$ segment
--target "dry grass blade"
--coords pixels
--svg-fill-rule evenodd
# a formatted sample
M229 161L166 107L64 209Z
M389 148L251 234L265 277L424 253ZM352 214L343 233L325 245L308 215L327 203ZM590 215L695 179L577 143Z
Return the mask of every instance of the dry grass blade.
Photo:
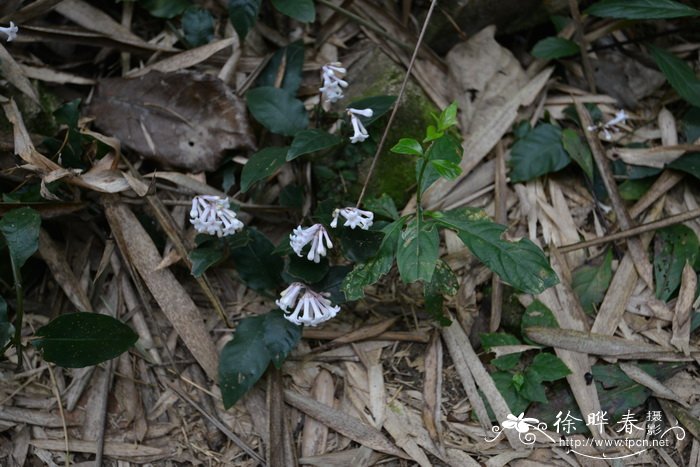
M192 299L169 270L156 270L162 259L153 242L135 216L127 207L105 198L105 213L123 257L130 262L139 274L182 340L209 377L215 381L218 381L218 372L217 353L200 313Z
M123 42L142 43L142 39L134 34L127 28L118 23L105 13L97 8L81 0L65 0L55 7L55 10L67 18L86 29L100 33Z
M294 446L286 442L290 439L288 421L284 402L282 372L272 366L268 372L267 399L267 410L270 415L268 418L268 435L267 458L269 466L288 466L297 464Z
M304 422L302 437L301 454L302 457L311 457L320 455L325 453L329 430L327 426L308 416ZM312 389L312 397L320 403L332 407L334 402L334 397L335 387L332 376L328 371L321 369L314 381Z
M6 48L0 43L0 75L1 75L24 94L37 104L39 104L39 98L34 88L21 67L8 52Z
M686 355L689 355L690 349L690 338L691 314L697 290L697 276L690 263L686 262L682 272L681 283L672 324L672 333L671 344Z
M648 388L652 391L654 396L678 402L687 408L687 405L680 397L669 388L636 365L631 363L621 362L619 364L620 369L631 379L640 384Z
M163 448L158 448L145 445L135 445L130 443L126 443L111 441L106 441L104 445L104 453L113 458L133 462L150 462L164 458L173 453ZM44 439L33 439L29 443L37 448L55 451L62 451L65 447L64 442L60 440ZM94 442L90 441L74 440L69 440L69 448L71 452L92 453L96 453L96 447Z
M128 74L127 77L133 78L144 75L152 71L157 71L165 73L174 72L191 67L205 61L218 52L229 47L234 43L235 39L231 38L227 38L196 48L177 54L152 64Z
M442 359L442 344L438 332L434 331L426 352L425 359L425 379L423 385L423 405L422 415L423 421L426 428L436 446L442 447L441 408L442 380L443 369Z
M352 343L374 338L384 333L395 324L399 317L394 317L372 325L366 326L343 335L313 350L314 353L319 353L338 346Z

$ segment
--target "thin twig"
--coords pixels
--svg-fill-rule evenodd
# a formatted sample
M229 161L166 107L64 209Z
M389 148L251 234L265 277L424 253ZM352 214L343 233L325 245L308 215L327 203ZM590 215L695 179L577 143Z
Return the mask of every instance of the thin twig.
M495 191L495 221L504 225L507 221L507 194L505 158L503 144L500 140L495 147L496 157L494 185ZM501 323L503 295L503 285L498 275L493 274L492 279L491 312L489 328L491 332L496 332Z
M588 43L585 37L582 20L578 6L578 0L569 0L570 9L576 30L576 37L579 44L584 72L590 90L594 95L596 92L596 87L592 65L589 57L587 53Z
M577 250L591 247L618 240L640 235L649 231L656 230L673 225L689 221L700 217L700 208L687 212L649 223L639 225L639 226L601 237L590 240L565 245L558 249L560 253L566 253Z
M370 180L379 157L386 141L388 134L396 115L406 88L409 79L422 42L435 7L438 0L432 0L431 4L422 27L421 31L416 44L403 81L393 108L386 126L379 143L368 172L361 192L357 202L357 207L359 207L364 197ZM320 0L324 5L326 0Z
M56 398L60 416L62 423L64 438L66 454L66 466L69 467L70 465L70 456L69 441L66 421L60 394L58 388L57 382L53 371L51 367L47 367L50 377L52 384L52 389Z

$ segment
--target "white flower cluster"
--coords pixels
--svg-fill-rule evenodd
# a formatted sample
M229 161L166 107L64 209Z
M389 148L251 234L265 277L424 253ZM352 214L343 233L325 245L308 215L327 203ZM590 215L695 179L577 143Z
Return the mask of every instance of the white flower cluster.
M330 225L333 229L337 227L339 215L342 215L346 220L343 225L354 229L358 226L363 230L367 230L373 225L373 213L371 212L352 207L346 207L341 209L335 209L333 213L333 220Z
M9 27L0 27L0 32L4 33L7 37L7 42L11 42L13 40L17 37L18 27L11 21Z
M216 196L204 195L193 197L190 215L190 221L197 232L204 233L221 237L232 235L243 228L244 224L236 217L236 213L230 209L229 199Z
M338 73L345 75L346 70L339 61L322 66L322 74L323 86L319 89L326 102L334 103L343 98L343 88L347 87L348 83L335 74Z
M332 304L330 300L324 294L315 292L305 285L298 282L294 282L280 294L280 298L276 302L277 306L285 312L285 318L291 322L300 325L315 326L332 318L340 311L340 307Z
M604 138L609 142L612 138L612 132L619 132L620 130L619 125L624 124L629 117L629 115L623 110L619 110L611 120L602 124L594 125L588 127L588 131L592 131L599 130L603 132Z
M371 108L361 109L348 108L347 111L351 119L351 123L353 127L354 133L350 140L351 143L363 142L369 137L368 133L362 122L359 118L358 115L365 117L373 117L373 111Z
M326 256L327 250L333 247L331 240L326 230L321 223L319 223L305 229L299 225L290 235L290 245L296 254L300 257L302 256L302 249L311 242L311 246L306 259L319 263L321 256Z

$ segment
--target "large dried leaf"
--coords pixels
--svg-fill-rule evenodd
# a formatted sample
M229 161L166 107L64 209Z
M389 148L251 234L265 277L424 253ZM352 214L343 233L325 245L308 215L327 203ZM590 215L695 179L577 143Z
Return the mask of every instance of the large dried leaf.
M166 165L184 168L195 171L214 171L218 166L226 149L253 149L254 145L250 132L244 105L223 82L213 76L192 72L166 73L152 72L136 79L111 78L100 80L94 99L87 111L89 115L95 116L95 123L102 131L119 139L123 145L148 158L152 158Z

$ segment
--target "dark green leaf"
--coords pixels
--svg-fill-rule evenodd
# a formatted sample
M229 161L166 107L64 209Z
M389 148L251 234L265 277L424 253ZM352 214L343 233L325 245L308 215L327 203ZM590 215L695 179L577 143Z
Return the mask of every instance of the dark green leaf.
M241 175L241 191L246 192L253 183L271 176L275 171L285 163L288 147L266 147L251 156L243 168Z
M348 108L361 109L371 108L373 111L372 117L362 118L364 125L368 126L389 111L396 100L396 96L390 96L384 95L382 96L375 96L361 99L353 102L347 106Z
M154 17L170 19L182 13L186 9L191 6L190 0L139 0L138 4L147 10Z
M446 160L438 159L436 160L431 160L430 163L431 165L441 177L445 178L449 180L454 180L460 175L462 171L460 166L456 163Z
M301 22L311 22L315 21L315 9L313 0L271 0L274 7L280 12Z
M536 43L532 50L532 55L538 58L550 60L566 57L578 54L580 51L579 45L570 40L559 37L547 37Z
M523 138L516 141L511 150L510 170L510 178L513 183L531 180L545 174L558 171L567 166L571 160L563 147L561 129L548 123L542 123L537 126Z
M608 250L603 261L600 265L583 265L573 272L572 285L574 291L578 297L582 307L589 314L594 311L594 307L601 303L610 284L612 277L612 250Z
M494 347L515 345L519 345L522 343L515 337L505 333L485 333L481 335L481 342L485 350L489 351ZM514 368L519 363L522 352L518 352L492 359L490 363L500 370L508 370Z
M274 246L263 234L252 228L245 230L250 237L250 241L246 246L232 249L231 256L234 261L234 265L242 280L251 288L255 290L267 290L276 288L281 282L280 274L283 268L283 262L281 258L273 254Z
M582 169L587 176L589 180L593 180L593 175L594 171L592 154L587 144L581 141L581 139L576 131L571 129L566 129L562 131L562 143L565 150L568 154Z
M531 402L523 397L516 388L514 381L514 376L511 372L499 371L491 375L497 388L505 400L512 414L519 414L525 411L530 403Z
M306 257L299 257L295 254L289 256L289 260L285 272L295 280L308 284L313 284L322 280L325 276L329 269L329 264L327 258L321 258L320 263L315 263L306 259Z
M681 121L682 125L682 132L687 143L692 144L700 139L700 107L691 107L683 116Z
M272 87L261 87L250 90L246 95L248 108L255 119L272 132L282 135L291 136L304 129L308 126L308 117L305 109L303 103L284 90Z
M425 303L426 311L442 326L450 326L451 320L446 317L443 310L444 295L455 295L458 289L459 284L456 276L448 264L441 260L438 260L436 266L431 282L425 282L424 287Z
M41 223L41 219L38 213L31 208L25 207L10 211L0 219L0 232L4 237L7 246L14 266L18 271L30 256L31 257L37 250L39 243L39 232Z
M665 302L669 300L680 284L682 272L686 261L693 265L698 254L699 242L695 232L687 226L680 224L658 230L655 238L654 249L654 276L656 287L656 297Z
M522 386L519 391L521 396L530 401L546 403L548 402L546 395L544 386L542 385L536 372L529 367L524 374L524 381Z
M376 255L384 239L384 234L380 231L356 229L342 228L337 231L341 242L341 246L345 257L353 262L362 263L366 262Z
M0 296L0 347L4 347L14 332L14 327L9 319L7 308L7 304L3 297Z
M570 369L556 356L548 352L544 352L535 356L535 357L529 369L536 371L537 374L541 381L551 382L565 377L571 373Z
M456 165L461 161L463 149L458 140L450 135L444 135L433 142L426 153L426 159L430 161L441 160L450 162ZM433 164L429 164L425 169L420 189L423 193L431 184L441 176L438 170ZM417 165L417 178L420 170L424 160L418 160ZM453 172L457 170L451 165ZM449 169L449 167L444 168Z
M425 310L430 316L434 320L441 326L448 326L453 322L444 314L444 297L427 283L424 283L424 302Z
M400 275L402 279L406 284L420 280L427 282L431 281L439 254L439 236L438 229L432 226L413 220L402 233L398 243L397 258L397 263Z
M455 229L459 237L475 256L501 277L503 281L522 291L533 294L538 294L547 288L558 283L558 279L541 249L529 240L524 238L516 242L505 241L501 238L506 228L491 221L483 211L471 208L462 208L440 213L434 212L429 214L438 223L448 228Z
M287 207L295 209L301 209L303 205L304 199L304 192L303 188L297 185L293 184L289 184L284 187L280 192L279 197L279 204L284 207Z
M586 13L595 16L607 18L632 19L664 19L696 16L700 15L700 11L673 0L603 0L596 3L586 10Z
M193 249L188 256L192 264L191 274L195 277L200 277L207 269L224 260L228 256L226 251L219 248L208 247Z
M686 154L677 159L668 165L668 167L678 170L682 171L691 175L700 180L700 153L696 152L697 153L692 153Z
M249 31L254 25L261 5L261 0L229 0L228 3L229 18L240 38L243 40Z
M664 50L650 45L650 51L653 58L665 76L669 83L683 99L695 106L700 108L700 81L691 67L684 61Z
M375 214L375 216L382 216L396 221L399 217L399 214L393 199L384 192L380 198L370 198L365 201L365 208Z
M622 199L626 201L635 201L640 199L652 186L656 179L653 177L646 177L648 178L636 179L630 179L626 180L618 186L619 192Z
M320 129L310 129L297 132L286 156L286 160L290 161L302 155L315 152L335 146L341 143L341 138L335 135L332 135Z
M346 298L342 288L344 281L348 274L352 271L353 267L348 265L342 265L340 266L331 266L328 272L321 282L313 285L316 291L330 294L330 299L333 304L338 305L342 304L346 302Z
M138 340L138 335L128 326L116 319L106 315L85 312L61 315L36 331L38 338L31 343L43 352L43 359L63 367L72 368L80 368L98 364L116 357L129 349Z
M297 40L284 47L277 50L273 55L261 73L256 82L256 87L261 86L275 87L280 72L284 73L280 87L288 92L292 96L296 95L302 80L304 57L304 48L302 40Z
M297 345L301 337L302 331L302 327L291 322L284 318L284 314L279 310L274 310L262 316L264 320L263 324L264 328L263 341L271 357L273 363L278 370L288 355Z
M521 333L525 342L531 345L536 345L538 344L528 338L524 329L531 327L547 327L558 328L558 322L549 308L538 300L534 300L525 310L521 322Z
M389 150L392 152L397 154L414 155L419 156L419 157L423 155L423 148L419 142L412 138L402 138Z
M183 14L181 22L185 39L191 46L196 47L209 43L214 36L214 21L211 13L207 10L196 8L188 8Z
M442 111L438 119L438 125L437 130L443 132L447 130L451 127L457 124L457 103L453 102L446 108Z

